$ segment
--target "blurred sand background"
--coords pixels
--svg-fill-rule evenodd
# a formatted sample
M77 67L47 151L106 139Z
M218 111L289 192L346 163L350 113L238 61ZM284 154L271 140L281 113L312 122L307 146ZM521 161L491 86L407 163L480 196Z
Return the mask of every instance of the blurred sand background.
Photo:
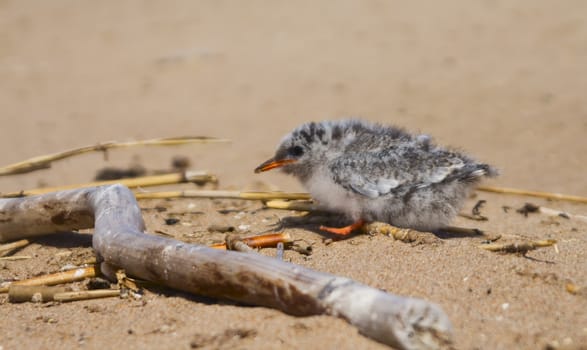
M0 178L0 192L90 181L96 170L108 165L125 166L137 158L149 169L167 168L173 154L188 155L196 169L206 169L218 175L221 188L248 188L259 180L293 192L302 189L294 180L276 172L256 176L251 169L270 156L283 135L302 122L355 116L431 134L438 142L458 147L499 168L503 174L491 184L587 196L587 104L584 96L587 89L587 3L583 1L366 1L51 1L0 0L0 163L7 164L42 154L105 141L189 135L215 136L232 139L232 144L112 151L107 163L98 153L60 162L51 169L26 175ZM500 210L501 205L520 206L527 198L481 194L488 202L489 223L456 222L503 232L523 232L533 238L561 239L560 255L551 250L533 253L538 262L515 256L501 256L476 250L474 241L454 239L439 248L412 247L378 238L355 237L362 245L339 243L309 262L292 255L293 261L344 275L392 292L428 298L442 305L454 322L458 349L541 348L548 344L587 345L587 298L568 294L562 284L567 279L587 285L586 224L562 222L551 225ZM206 346L224 348L380 348L378 344L364 338L342 321L327 317L297 319L272 310L202 302L185 297L150 296L150 309L139 315L124 301L106 301L105 311L87 312L89 302L51 307L0 305L0 349L14 349L24 344L38 348L66 347L189 348L194 334L221 334L225 327L256 327L256 336ZM520 267L541 274L557 274L557 284L513 272ZM586 206L533 200L541 204L585 214ZM126 332L133 322L144 323L142 337ZM148 332L173 318L173 331ZM491 301L467 290L492 290ZM1 277L9 277L11 269L27 274L8 262ZM59 322L44 322L36 317L49 313ZM467 287L468 276L477 276L478 285ZM318 237L316 233L300 230L300 234ZM35 251L44 257L42 245Z

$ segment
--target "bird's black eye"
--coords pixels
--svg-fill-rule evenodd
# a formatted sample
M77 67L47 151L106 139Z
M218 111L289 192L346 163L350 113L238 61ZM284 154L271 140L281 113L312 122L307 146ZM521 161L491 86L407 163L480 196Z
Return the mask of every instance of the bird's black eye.
M304 149L300 146L293 146L288 149L288 153L293 156L298 157L302 156L304 153Z

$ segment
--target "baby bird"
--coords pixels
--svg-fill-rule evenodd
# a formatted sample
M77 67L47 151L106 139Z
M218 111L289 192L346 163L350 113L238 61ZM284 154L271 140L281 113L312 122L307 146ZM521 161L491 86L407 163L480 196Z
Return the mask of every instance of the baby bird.
M255 168L256 173L278 168L298 178L315 200L327 210L344 215L354 221L352 225L341 228L321 227L322 230L337 234L345 235L362 226L365 222L382 221L398 227L415 229L423 231L434 231L447 225L460 210L470 190L485 176L496 176L498 171L489 165L478 162L463 154L434 144L428 135L413 135L399 128L354 120L314 122L303 124L284 137L277 149L274 157Z

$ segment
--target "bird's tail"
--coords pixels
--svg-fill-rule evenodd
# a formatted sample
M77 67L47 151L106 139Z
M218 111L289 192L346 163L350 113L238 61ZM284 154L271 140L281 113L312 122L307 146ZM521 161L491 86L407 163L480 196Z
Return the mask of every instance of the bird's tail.
M499 175L499 171L495 168L487 164L474 164L468 173L467 171L464 178L463 181L475 182L479 180L484 176L489 177L495 177Z

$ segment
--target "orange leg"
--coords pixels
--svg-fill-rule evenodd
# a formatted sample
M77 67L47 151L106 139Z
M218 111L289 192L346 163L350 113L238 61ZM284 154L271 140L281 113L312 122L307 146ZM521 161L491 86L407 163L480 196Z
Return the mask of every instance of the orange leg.
M324 226L320 226L320 230L339 235L347 235L351 233L353 231L359 229L365 225L365 221L361 219L356 222L348 226L337 228Z

